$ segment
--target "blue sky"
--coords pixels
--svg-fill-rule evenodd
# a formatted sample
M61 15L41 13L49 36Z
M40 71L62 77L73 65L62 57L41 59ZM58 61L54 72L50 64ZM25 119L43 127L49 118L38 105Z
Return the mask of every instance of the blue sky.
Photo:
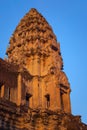
M87 0L0 0L0 57L3 58L5 57L6 48L8 47L9 40L15 28L18 24L20 20L31 8L35 8L47 19L48 23L52 26L53 30L57 37L57 39L60 43L61 51L63 59L64 65L64 70L68 77L71 87L72 92L71 93L71 97L72 113L75 115L81 115L82 117L82 121L86 123L87 123L87 83L86 85L87 77L87 28Z

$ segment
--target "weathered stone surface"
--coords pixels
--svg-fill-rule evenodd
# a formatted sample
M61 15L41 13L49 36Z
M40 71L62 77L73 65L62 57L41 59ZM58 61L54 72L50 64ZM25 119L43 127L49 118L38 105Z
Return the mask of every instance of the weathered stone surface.
M12 104L8 105L8 107L8 109L4 108L3 107L2 113L0 113L0 126L2 126L1 128L5 130L35 130L87 130L87 125L86 125L83 123L81 123L81 119L80 116L74 116L70 114L69 114L59 111L53 112L55 111L43 110L40 109L30 110L27 114L24 110L24 108L21 108L21 111L16 110L19 109L13 104ZM7 106L5 106L6 104L6 102L4 106L4 107L7 107ZM5 114L3 111L3 110L5 110ZM1 107L0 109L1 111Z
M26 74L21 74L21 83L18 82L19 86L21 86L22 91L20 92L21 94L20 104L24 105L25 103L26 105L26 98L25 100L26 94L27 94L29 102L29 107L34 108L48 108L48 106L50 110L62 110L66 112L71 113L70 96L69 98L70 92L70 85L68 81L67 77L63 71L62 72L63 67L63 63L60 50L60 45L57 41L56 37L51 27L42 15L35 9L31 9L30 12L25 15L16 28L11 38L9 43L10 45L8 49L7 50L7 56L8 54L7 62L10 64L15 64L20 69L18 70L20 73L23 72L25 68L28 74L29 73L28 75L31 75L31 78L24 78L28 76L22 76Z
M9 43L9 47L7 51L8 58L4 60L0 59L0 126L2 130L38 130L87 130L87 126L81 122L80 116L73 116L71 113L70 92L71 92L70 85L68 81L68 79L66 75L63 71L63 62L60 50L60 45L57 41L56 37L51 27L43 16L35 9L31 9L24 17L20 22L16 28L11 38Z
M9 43L10 45L8 49L7 50L8 57L8 61L13 63L20 64L21 62L21 66L23 63L24 67L26 64L27 68L32 74L32 71L30 67L32 63L33 62L37 60L39 61L37 62L43 62L44 65L46 63L49 65L46 65L45 70L46 72L47 70L47 68L46 67L49 66L50 65L46 62L48 61L47 60L50 60L49 62L52 67L56 66L58 68L56 69L61 69L63 65L60 51L60 47L59 43L57 43L56 37L53 32L51 27L47 22L43 16L34 9L31 9L29 13L28 12L20 22L16 28L16 29L13 34L11 38ZM55 61L55 62L52 60L50 59L54 59ZM27 66L28 62L29 64L29 66ZM33 68L37 68L35 67L33 66ZM44 61L42 60L46 60ZM52 65L53 64L55 65Z

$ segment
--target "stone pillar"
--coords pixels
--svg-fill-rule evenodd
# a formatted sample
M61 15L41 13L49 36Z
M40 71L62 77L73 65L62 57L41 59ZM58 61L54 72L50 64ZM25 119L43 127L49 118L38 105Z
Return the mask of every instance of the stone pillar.
M1 88L1 98L5 97L4 96L4 85L2 85Z
M29 107L32 108L33 107L32 98L33 97L30 97L29 102Z
M21 82L22 84L21 79L21 74L18 75L18 79L17 92L17 106L20 106L21 102L21 89L22 85Z
M56 109L61 110L61 103L60 90L60 86L56 87L56 100L55 98L56 102Z
M33 70L34 72L34 56L31 56L30 60L31 64L29 65L31 69L30 73L33 75L34 74Z
M40 70L41 72L40 63L40 58L37 54L34 58L33 62L33 66L32 70L33 68L32 72L33 70L33 75L37 75L40 76Z
M33 78L33 84L32 82L33 88L33 94L32 98L34 98L32 100L33 104L33 108L37 108L39 104L39 103L38 99L39 101L38 95L38 77L34 77L36 78Z
M32 55L31 56L27 58L26 62L26 66L27 70L31 73L29 74L33 74L33 63L34 65L33 61L34 63L34 59Z
M41 82L42 94L42 107L43 109L46 108L46 100L45 96L46 86L44 79L42 79Z
M68 102L67 100L68 103L66 104L68 104L67 109L70 114L71 112L71 108L70 95L70 90L68 90L67 95Z
M44 69L43 62L43 57L41 57L41 77L44 73Z
M49 109L54 110L56 109L56 105L55 107L56 103L56 99L54 98L58 98L56 96L55 83L53 78L50 80L52 80L49 84L49 88L48 86L49 90L48 88L48 93L50 96L50 105Z
M71 113L71 109L70 96L70 90L68 90L67 93L64 93L63 96L64 109L65 112L70 113Z
M42 106L42 88L41 83L41 79L39 77L38 82L38 100L39 102L38 101L39 104L40 109Z

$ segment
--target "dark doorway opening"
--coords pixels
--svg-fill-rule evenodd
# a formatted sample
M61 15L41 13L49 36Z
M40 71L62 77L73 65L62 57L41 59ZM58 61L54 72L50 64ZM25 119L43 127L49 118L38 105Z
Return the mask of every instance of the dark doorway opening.
M49 108L50 106L50 95L48 94L45 95L46 101L46 108Z
M29 107L30 105L30 98L33 96L29 93L26 93L26 106Z
M62 110L64 110L64 106L63 99L63 92L61 92L60 95L61 102L61 106Z

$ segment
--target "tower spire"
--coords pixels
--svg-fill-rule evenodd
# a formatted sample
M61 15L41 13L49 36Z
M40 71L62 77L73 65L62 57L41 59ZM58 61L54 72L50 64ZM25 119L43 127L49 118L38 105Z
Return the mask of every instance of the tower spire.
M8 62L13 63L19 65L19 67L26 68L26 69L31 76L32 74L32 81L25 81L30 83L27 85L28 95L32 95L32 97L31 98L33 106L32 104L31 107L41 107L46 108L48 107L53 110L56 109L63 109L66 111L71 112L70 108L70 104L69 95L68 91L70 91L70 87L68 81L68 80L65 74L62 70L63 63L60 51L60 47L59 43L58 43L55 35L51 27L43 16L35 9L31 9L23 18L18 25L15 30L10 40L10 45L8 49L7 48ZM65 103L66 102L68 103L67 107ZM30 89L31 91L31 92L29 91Z
M48 54L50 50L48 50L48 46L52 47L52 49L57 49L58 49L58 53L60 53L60 48L58 48L59 44L57 44L57 40L55 34L54 34L52 29L51 27L46 20L36 9L32 8L23 18L18 25L15 30L11 38L10 37L9 47L6 52L8 56L8 61L14 63L18 64L22 63L20 64L25 64L26 57L32 53L32 54L38 52L40 49L41 51L43 50L46 55L47 52ZM61 67L62 65L62 61L60 57ZM55 47L53 46L54 44L55 46ZM56 47L57 45L57 48Z

